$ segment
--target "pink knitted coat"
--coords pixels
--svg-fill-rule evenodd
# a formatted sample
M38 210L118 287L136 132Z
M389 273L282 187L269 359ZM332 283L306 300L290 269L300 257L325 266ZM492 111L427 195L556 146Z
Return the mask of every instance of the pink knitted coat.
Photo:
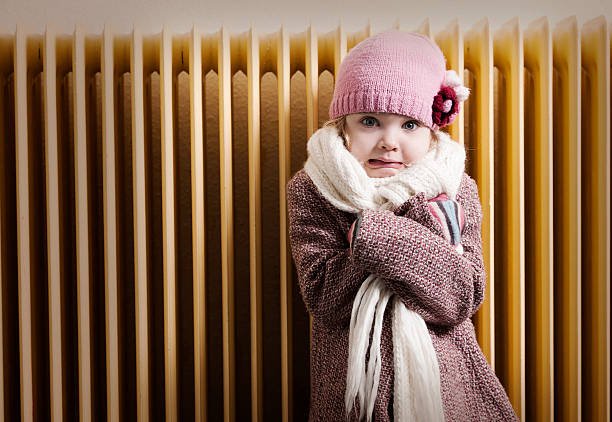
M424 193L414 196L393 212L380 210L363 211L360 227L350 250L346 235L356 216L337 209L322 196L305 171L301 170L288 183L288 201L291 246L303 299L312 318L310 421L347 421L344 405L348 351L348 335L352 304L359 287L369 274L376 274L387 280L389 288L403 300L407 307L419 313L427 324L439 363L442 399L446 421L513 421L518 420L502 386L480 350L470 318L482 303L485 285L481 246L481 207L475 182L465 173L456 199L465 209L465 226L462 234L463 254L459 254L443 236L441 227L431 214ZM390 307L385 314L381 344L382 365L378 397L374 411L374 419L381 422L393 420L393 353ZM357 420L358 410L349 415L348 420Z

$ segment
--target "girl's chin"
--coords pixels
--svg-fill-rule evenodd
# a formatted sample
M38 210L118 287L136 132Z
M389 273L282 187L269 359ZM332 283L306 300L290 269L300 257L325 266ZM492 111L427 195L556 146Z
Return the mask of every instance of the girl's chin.
M379 178L388 177L396 175L399 171L399 169L391 168L390 167L372 168L365 166L366 171L367 175L372 178Z

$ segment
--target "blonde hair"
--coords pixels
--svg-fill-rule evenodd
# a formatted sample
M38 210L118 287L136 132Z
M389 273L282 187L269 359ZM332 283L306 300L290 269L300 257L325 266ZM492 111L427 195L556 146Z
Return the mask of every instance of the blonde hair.
M344 141L344 145L348 150L350 146L350 142L346 130L346 115L345 115L329 120L323 124L324 127L335 127L339 135Z

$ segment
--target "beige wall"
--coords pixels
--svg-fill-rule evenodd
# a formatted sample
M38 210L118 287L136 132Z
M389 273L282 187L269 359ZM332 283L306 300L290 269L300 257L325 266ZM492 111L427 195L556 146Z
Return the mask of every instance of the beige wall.
M518 15L522 26L541 16L547 16L553 25L567 16L576 15L580 24L602 14L612 18L612 1L598 0L511 0L503 2L480 0L380 0L312 0L299 2L278 0L231 0L212 2L204 0L108 0L103 2L90 0L0 0L0 33L10 33L14 31L16 23L21 23L28 31L41 32L48 23L64 31L71 32L75 24L80 24L90 31L100 31L106 22L117 30L127 32L136 24L146 33L157 33L164 24L175 31L187 31L193 24L197 24L203 32L215 32L223 23L232 31L246 30L252 22L259 32L274 32L282 22L291 32L300 32L311 22L317 31L326 32L335 27L341 18L347 30L362 29L370 19L374 30L388 28L398 17L401 25L407 29L414 28L428 16L433 30L443 26L454 18L458 18L462 27L468 27L486 16L495 27Z

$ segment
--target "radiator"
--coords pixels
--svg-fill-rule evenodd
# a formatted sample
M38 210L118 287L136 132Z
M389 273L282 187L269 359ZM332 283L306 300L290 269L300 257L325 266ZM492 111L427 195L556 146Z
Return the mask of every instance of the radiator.
M0 35L0 373L0 410L3 420L284 420L307 420L309 390L309 319L300 298L287 238L286 181L304 164L306 139L326 120L335 74L347 51L374 31L369 27L351 33L340 27L323 34L310 27L300 33L259 34L253 29L232 35L229 31L143 34L136 28L128 35L105 28L102 34L90 34L77 27L71 35L48 28L42 33L28 33L19 26L14 34ZM427 20L415 30L434 37L447 57L448 68L460 70L473 93L449 133L468 150L468 171L478 182L483 210L482 236L488 280L485 301L474 319L477 339L523 421L610 421L610 67L611 33L605 16L580 24L572 16L552 26L545 17L522 28L517 18L495 29L486 19L465 30L455 21L434 34Z

